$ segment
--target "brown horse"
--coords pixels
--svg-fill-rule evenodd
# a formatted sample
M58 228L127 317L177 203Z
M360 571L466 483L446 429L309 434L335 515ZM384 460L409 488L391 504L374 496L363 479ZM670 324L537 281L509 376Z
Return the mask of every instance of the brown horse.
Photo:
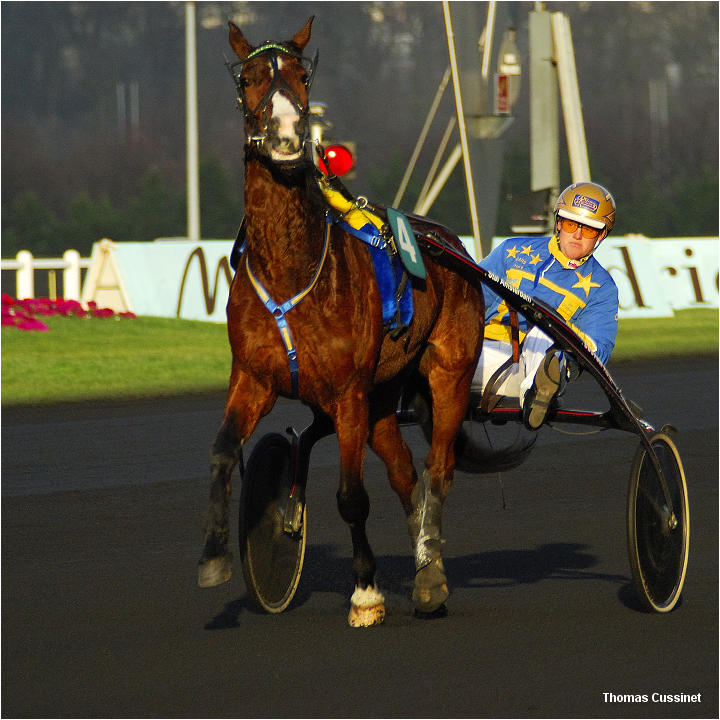
M311 34L312 18L290 41L251 47L237 26L230 22L230 44L240 60L233 66L246 125L245 176L246 246L231 286L227 312L232 365L224 419L211 450L212 477L205 545L199 568L199 586L210 587L230 579L233 558L228 550L228 512L232 470L241 457L241 447L280 396L295 397L332 419L340 448L339 512L351 530L355 586L349 618L351 626L373 626L384 618L384 599L375 584L376 563L365 532L370 502L362 483L366 442L386 464L390 482L405 510L417 565L413 597L418 612L430 613L443 608L448 592L440 549L442 504L450 489L454 467L453 444L468 404L470 382L482 345L483 294L457 274L427 259L425 281L413 280L414 316L404 336L394 340L382 323L380 295L368 249L359 240L325 220L328 208L317 185L318 172L306 147L309 85L314 65L302 56ZM396 410L403 384L414 371L426 378L432 398L433 434L422 482L418 482L411 455L398 426Z

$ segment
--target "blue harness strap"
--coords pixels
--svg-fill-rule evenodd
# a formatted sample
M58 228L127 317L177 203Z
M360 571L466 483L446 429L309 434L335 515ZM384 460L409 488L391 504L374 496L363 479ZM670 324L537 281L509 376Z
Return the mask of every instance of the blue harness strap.
M334 219L335 223L344 230L372 247L383 249L387 247L388 243L386 239L380 235L371 223L368 223L359 229L354 228L348 223L341 219Z
M412 283L406 282L400 297L396 296L397 289L402 283L403 270L401 263L392 261L387 251L388 241L369 223L360 229L353 228L346 222L327 213L325 220L325 236L321 258L314 275L307 287L288 300L282 303L275 302L252 271L248 257L245 253L245 263L247 274L256 293L263 304L275 320L288 358L293 398L298 398L298 367L297 351L287 319L286 314L310 293L317 282L323 267L329 249L330 228L333 223L368 245L373 262L382 302L382 311L383 323L392 330L409 324L413 316ZM238 260L244 253L245 242L237 253Z
M379 291L380 291L383 323L391 330L401 329L410 324L413 314L412 284L408 281L403 285L403 267L397 256L391 257L387 250L389 243L377 230L373 224L369 223L358 229L341 219L335 219L334 222L345 231L368 245L374 268ZM397 292L401 286L402 290Z
M314 275L307 287L302 291L280 305L274 301L251 270L248 255L245 256L247 274L260 300L276 321L287 354L290 373L292 394L293 398L298 398L298 369L297 352L286 317L286 313L298 304L314 287L320 275L328 252L331 220L326 215L326 222L324 242L321 258Z

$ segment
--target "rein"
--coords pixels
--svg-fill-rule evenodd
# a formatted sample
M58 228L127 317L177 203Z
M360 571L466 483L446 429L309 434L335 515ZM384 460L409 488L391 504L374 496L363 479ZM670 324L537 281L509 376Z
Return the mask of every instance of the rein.
M275 302L251 270L248 254L244 256L247 274L256 293L261 301L274 318L278 327L287 354L290 372L292 397L298 398L298 371L297 350L285 315L312 291L319 278L328 252L330 232L330 228L333 221L330 215L326 213L325 231L323 247L321 257L313 277L306 288L281 304Z

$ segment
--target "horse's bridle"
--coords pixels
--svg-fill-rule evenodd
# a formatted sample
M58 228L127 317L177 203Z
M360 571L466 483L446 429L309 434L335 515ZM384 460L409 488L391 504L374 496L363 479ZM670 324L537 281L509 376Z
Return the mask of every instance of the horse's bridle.
M278 62L279 55L284 54L300 62L306 70L305 87L308 94L312 83L319 56L318 50L312 59L305 57L288 46L276 43L267 42L252 51L246 58L232 63L225 62L237 90L237 101L243 113L248 133L247 143L261 145L266 138L267 129L261 130L257 118L258 110L265 121L266 129L268 124L267 111L272 96L278 89L283 92L296 109L303 123L303 147L308 135L308 127L306 121L309 109L309 105L302 102L280 73ZM247 62L264 53L268 53L272 76L269 88L253 109L248 106L242 72Z

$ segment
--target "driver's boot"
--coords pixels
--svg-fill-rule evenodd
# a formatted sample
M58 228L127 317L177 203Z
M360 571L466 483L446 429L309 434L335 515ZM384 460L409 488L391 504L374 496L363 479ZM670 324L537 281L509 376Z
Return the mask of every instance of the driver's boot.
M523 423L526 428L533 431L539 429L544 422L551 407L561 390L564 369L561 364L559 352L552 347L547 353L537 372L532 386L525 396L523 404Z

